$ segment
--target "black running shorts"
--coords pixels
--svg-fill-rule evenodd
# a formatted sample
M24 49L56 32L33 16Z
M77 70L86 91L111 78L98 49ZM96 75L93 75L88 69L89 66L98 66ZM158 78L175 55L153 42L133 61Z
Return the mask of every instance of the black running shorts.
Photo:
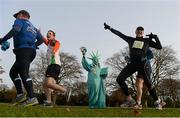
M56 80L57 80L60 73L61 66L57 64L52 64L48 66L46 72L46 77L52 77Z

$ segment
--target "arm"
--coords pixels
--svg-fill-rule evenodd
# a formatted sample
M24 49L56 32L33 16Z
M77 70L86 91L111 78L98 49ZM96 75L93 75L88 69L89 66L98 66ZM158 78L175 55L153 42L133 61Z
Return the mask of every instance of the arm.
M87 61L85 57L86 56L83 56L82 61L82 65L85 70L90 71L91 70L91 66Z
M87 51L88 50L84 47L81 47L80 50L83 56L82 61L83 62L81 62L84 69L88 71L90 71L92 67L91 64L88 63L85 57L85 55Z
M151 40L150 39L150 44L149 42L151 48L152 47L158 49L162 49L162 46L157 35L152 35L154 36L150 38L154 38L156 42L155 42Z
M119 36L121 38L127 42L129 42L129 37L118 31L112 28L111 27L110 31L115 34Z
M5 41L6 41L16 35L20 32L23 25L24 24L20 21L22 20L16 19L18 20L15 20L13 27L4 37L0 39L0 44Z
M35 43L36 49L40 49L37 47L42 44L44 41L45 43L46 38L43 36L42 35L38 29L37 34L37 41Z
M60 47L60 42L58 41L57 40L54 46L52 51L54 51L51 53L55 54Z
M12 28L8 33L9 34L7 34L0 40L0 44L5 41L6 41L19 33L18 32L16 29Z
M48 41L49 43L48 38L47 40L44 36L43 39L43 40L46 45L48 45Z
M129 42L129 38L131 37L125 35L122 33L112 28L108 25L105 23L104 24L104 28L109 30L113 33L117 35L121 38L127 42Z

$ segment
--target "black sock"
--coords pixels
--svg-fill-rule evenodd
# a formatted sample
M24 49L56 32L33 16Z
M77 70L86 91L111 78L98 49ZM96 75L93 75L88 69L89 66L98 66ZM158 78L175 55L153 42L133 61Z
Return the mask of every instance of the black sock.
M120 86L123 92L126 96L129 96L130 94L128 90L128 86L124 83L121 83Z
M23 92L21 80L20 78L15 78L13 82L15 86L17 93L18 94L22 94Z
M33 88L32 80L28 78L28 79L24 81L24 86L28 94L29 98L33 98L34 97Z
M154 88L150 90L149 91L150 95L151 95L154 100L154 101L158 100L158 99L155 88Z

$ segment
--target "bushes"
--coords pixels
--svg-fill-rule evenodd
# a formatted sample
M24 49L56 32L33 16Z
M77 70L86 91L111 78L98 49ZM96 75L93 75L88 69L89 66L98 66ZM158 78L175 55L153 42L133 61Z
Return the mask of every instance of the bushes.
M7 102L5 103L9 102L13 102L12 101L15 97L16 96L16 92L9 90L5 91L0 91L0 102Z
M78 106L88 106L88 98L87 94L81 94L73 96L73 94L70 98L70 100L67 104L66 99L67 98L63 95L61 94L56 96L56 103L57 105L61 105ZM109 107L119 107L119 106L123 101L124 96L123 95L121 91L118 90L114 92L113 93L111 96L106 96L106 105ZM1 91L0 92L0 102L8 103L12 102L12 101L16 96L16 92L13 90L3 90ZM174 101L168 97L164 100L166 103L166 108L180 108L180 101ZM38 93L40 94L36 94L36 98L37 97L40 104L43 104L43 101L47 99L43 93ZM151 96L147 96L147 101L148 107L154 107L154 102ZM142 100L143 106L144 108L144 100Z

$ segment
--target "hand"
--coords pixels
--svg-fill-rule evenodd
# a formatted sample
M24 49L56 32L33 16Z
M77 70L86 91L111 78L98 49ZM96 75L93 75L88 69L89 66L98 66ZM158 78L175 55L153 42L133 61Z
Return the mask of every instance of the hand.
M108 29L112 28L104 22L104 26L105 30Z
M36 45L36 49L39 49L38 45L37 47Z
M10 43L7 41L5 41L1 43L1 50L5 51L10 47Z
M80 49L83 55L84 57L85 55L85 54L87 51L88 50L84 47L81 47Z
M151 37L155 39L157 38L157 35L155 34L154 33Z
M155 38L157 38L157 35L152 33L152 32L149 34L145 36L149 36L150 39Z
M2 43L2 39L4 38L0 38L0 46Z
M56 53L53 49L51 52L52 56L55 56L55 52Z

